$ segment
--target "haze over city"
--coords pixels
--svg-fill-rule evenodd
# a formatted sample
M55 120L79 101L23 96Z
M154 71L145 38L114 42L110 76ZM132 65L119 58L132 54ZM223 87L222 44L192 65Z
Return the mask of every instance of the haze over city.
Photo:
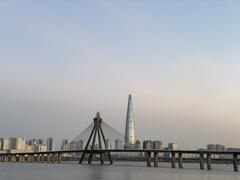
M161 140L165 145L169 142L177 142L182 149L205 147L208 143L217 143L232 147L240 147L238 137L240 114L240 70L240 26L239 22L240 16L238 1L194 1L186 0L181 2L173 1L167 3L163 1L138 1L84 1L50 1L0 1L0 125L0 136L35 137L43 138L52 137L59 141L64 138L73 139L87 126L91 123L98 109L104 121L123 133L126 119L128 93L132 94L133 101L136 139L154 139Z

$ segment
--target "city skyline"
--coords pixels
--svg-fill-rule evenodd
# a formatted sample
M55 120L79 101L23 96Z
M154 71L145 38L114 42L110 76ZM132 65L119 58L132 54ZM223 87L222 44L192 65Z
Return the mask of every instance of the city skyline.
M223 144L229 147L240 147L240 143L237 138L240 121L240 83L240 55L239 48L240 44L239 1L203 1L193 2L189 0L165 2L137 1L124 1L119 2L103 1L80 2L76 1L23 1L0 1L0 87L0 136L6 137L10 136L31 138L32 137L52 137L59 142L62 138L72 139L88 125L97 110L101 112L104 120L119 131L124 132L126 116L126 98L130 92L134 98L134 108L136 136L138 140L151 139L161 140L163 143L176 142L184 149L193 149L210 144Z

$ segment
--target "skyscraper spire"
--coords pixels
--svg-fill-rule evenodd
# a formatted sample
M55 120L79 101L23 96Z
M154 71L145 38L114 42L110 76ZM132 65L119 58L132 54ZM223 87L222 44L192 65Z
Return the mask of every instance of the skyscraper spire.
M125 135L125 146L127 147L129 145L133 145L135 144L135 140L134 125L134 124L133 107L131 94L129 94L128 101L127 114L126 118Z

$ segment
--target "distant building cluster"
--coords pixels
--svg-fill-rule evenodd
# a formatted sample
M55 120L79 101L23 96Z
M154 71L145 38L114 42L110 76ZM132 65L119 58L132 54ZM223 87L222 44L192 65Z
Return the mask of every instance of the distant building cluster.
M66 150L82 150L84 147L84 141L82 140L76 141L72 141L70 142L66 139L65 139L62 141L61 150L65 151Z
M9 137L5 138L1 137L0 140L0 151L3 152L12 152L10 153L19 152L36 152L53 151L54 149L54 142L53 138L48 138L47 140L47 144L44 144L44 141L41 139L32 139L28 140L25 138L13 137Z
M208 144L207 146L207 150L216 151L224 151L225 150L225 146L224 145L216 144Z
M143 141L143 143L141 147L141 142L138 140L136 140L133 146L134 149L163 149L163 145L161 141L155 140L156 141L147 140ZM84 149L85 142L82 140L76 141L72 141L70 142L66 139L65 138L62 142L61 146L61 150L80 150ZM124 141L120 139L116 139L114 142L114 147L111 143L109 139L106 139L107 148L110 149L124 149ZM173 143L169 143L170 150L171 149L177 149L177 144ZM96 148L95 146L94 149L98 149L99 148L99 144L95 144ZM91 149L91 145L89 145L88 149Z

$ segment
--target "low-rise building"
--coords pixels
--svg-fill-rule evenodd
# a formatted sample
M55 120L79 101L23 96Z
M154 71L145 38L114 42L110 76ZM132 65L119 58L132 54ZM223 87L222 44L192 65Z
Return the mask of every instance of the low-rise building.
M225 146L220 144L208 144L207 146L207 150L216 151L225 151Z
M171 150L177 150L178 148L178 144L176 143L168 143L168 149Z
M158 150L163 149L163 145L161 141L156 140L152 142L153 145L153 149L160 149Z
M143 141L143 149L153 149L152 142L151 140L147 140Z

